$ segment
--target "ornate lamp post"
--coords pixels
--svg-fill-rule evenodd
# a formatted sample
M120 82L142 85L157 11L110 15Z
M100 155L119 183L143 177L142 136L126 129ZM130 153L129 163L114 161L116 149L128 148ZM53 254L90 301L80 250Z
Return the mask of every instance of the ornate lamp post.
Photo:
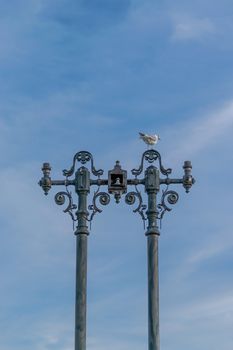
M128 179L127 171L122 169L119 161L116 161L115 167L109 171L107 180L102 178L103 173L102 169L97 170L94 166L93 158L92 154L86 151L82 151L75 154L71 168L68 170L63 170L64 180L52 180L50 176L51 168L50 163L44 163L42 168L43 176L39 182L46 196L52 186L65 186L65 191L58 192L55 196L55 202L59 205L64 205L67 199L68 205L63 212L69 213L73 221L77 223L75 233L77 241L76 262L76 292L75 315L75 350L86 350L86 301L87 279L87 238L89 234L88 227L96 213L101 213L98 202L104 206L110 203L110 193L114 196L116 202L118 204L123 194L125 197L125 202L131 206L138 200L138 206L132 211L139 213L144 223L147 223L147 229L145 233L147 237L148 273L148 350L159 350L160 346L159 337L159 291L158 268L158 238L160 234L159 229L158 222L161 221L166 211L171 211L170 205L177 203L179 197L177 192L169 189L169 185L174 184L182 184L187 193L194 183L194 179L191 174L192 166L190 161L185 161L183 166L184 172L184 177L177 179L173 179L169 177L172 171L170 168L166 169L163 167L160 153L153 149L145 151L142 155L141 163L138 169L131 170L133 177ZM73 204L71 192L69 192L69 186L74 186L76 192L78 196L78 205ZM88 207L87 200L90 189L93 185L98 187L92 198L92 203ZM140 185L143 186L148 197L148 201L147 205L143 204L142 196L138 188ZM161 185L165 185L159 203L157 200ZM108 192L99 191L102 185L108 186ZM134 186L134 191L127 192L128 186ZM76 163L81 163L81 166L75 171ZM149 163L142 176L144 168L145 162ZM90 170L85 166L88 162L90 165ZM91 174L95 177L91 179ZM157 167L153 164L157 163Z

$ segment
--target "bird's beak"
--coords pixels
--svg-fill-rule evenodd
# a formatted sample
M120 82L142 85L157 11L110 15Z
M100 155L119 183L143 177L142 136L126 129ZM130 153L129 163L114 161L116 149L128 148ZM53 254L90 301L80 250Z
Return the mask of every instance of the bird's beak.
M158 140L161 140L160 136L158 134Z

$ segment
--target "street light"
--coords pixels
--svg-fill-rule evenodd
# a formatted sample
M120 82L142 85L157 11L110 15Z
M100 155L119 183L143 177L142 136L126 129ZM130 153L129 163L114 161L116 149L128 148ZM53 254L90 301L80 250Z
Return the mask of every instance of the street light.
M51 168L50 163L44 163L42 168L43 176L39 182L46 196L52 186L65 186L65 191L58 192L55 196L55 202L59 205L64 205L67 199L68 206L62 211L69 213L74 223L77 222L75 233L77 239L76 258L76 291L75 314L75 350L86 350L86 302L87 280L87 237L89 234L89 223L91 223L96 213L101 213L102 209L99 207L99 203L104 206L110 203L111 195L113 195L116 203L119 203L122 196L125 195L125 202L130 205L138 202L137 207L132 211L139 213L144 223L147 223L147 229L145 233L147 237L148 277L148 350L159 350L160 346L159 335L159 290L158 267L158 238L160 234L158 223L163 217L166 212L171 210L170 206L178 202L179 196L177 192L169 189L169 185L174 184L182 184L188 193L195 181L192 175L192 166L190 161L185 161L183 166L184 174L183 178L173 179L169 177L172 171L170 168L166 169L163 167L160 153L153 149L149 149L142 154L140 166L131 171L133 178L128 178L127 171L122 169L119 161L117 161L113 169L108 171L108 179L102 179L103 169L96 170L94 163L92 154L86 151L81 151L75 154L71 168L68 170L63 170L64 180L52 180L50 176ZM78 196L78 205L74 204L69 187L73 185ZM92 204L88 205L87 201L91 186L98 186L92 197ZM148 198L147 206L143 203L143 199L138 187L143 186ZM157 196L160 191L161 184L166 186L162 191L161 198L159 204L157 201ZM101 186L107 186L108 191L100 191ZM134 186L134 190L128 193L128 186ZM81 166L75 171L76 163L81 163ZM88 162L90 165L90 170L85 166ZM149 166L145 169L145 162L149 163ZM156 168L154 162L158 164ZM142 174L144 169L144 177ZM93 175L94 179L90 177Z

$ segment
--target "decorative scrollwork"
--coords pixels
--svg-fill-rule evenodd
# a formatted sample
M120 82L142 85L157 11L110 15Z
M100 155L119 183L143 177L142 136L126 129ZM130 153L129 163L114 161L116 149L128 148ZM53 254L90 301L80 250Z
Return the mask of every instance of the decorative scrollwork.
M133 175L137 176L141 174L143 170L144 160L150 163L152 163L156 161L158 158L159 162L160 170L162 174L168 176L170 173L171 175L172 170L171 168L165 169L162 164L161 156L159 152L155 150L151 149L144 152L142 156L141 163L138 169L134 169L131 171Z
M135 195L135 192L130 192L125 196L125 200L126 204L131 205L133 205L135 203L136 199L137 192Z
M101 213L102 211L103 210L99 208L96 203L97 199L98 199L100 204L104 206L108 205L110 202L110 196L108 193L104 192L99 192L99 190L97 190L94 194L92 204L88 206L88 209L92 211L89 221L91 222L92 221L95 214L97 213Z
M54 199L55 199L56 204L60 205L64 205L66 200L66 196L68 199L68 206L62 211L65 213L69 213L73 221L77 221L76 217L75 219L73 212L71 211L77 208L77 207L73 202L71 193L67 191L68 192L61 191L56 194Z
M73 162L72 167L68 170L64 169L63 171L63 175L67 177L69 177L74 174L76 160L78 162L81 162L81 164L85 164L90 161L91 161L91 170L94 176L99 176L103 175L103 171L102 169L96 170L94 166L94 164L93 157L91 153L86 151L81 151L77 153L76 153L73 159Z
M160 210L160 214L159 218L161 221L166 211L171 211L172 209L167 206L166 201L171 205L172 205L176 204L179 198L179 197L178 193L172 190L167 190L163 191L161 199L161 203L159 204L158 205L158 209Z
M140 192L139 192L136 187L136 192L134 191L129 192L125 197L125 200L126 204L131 205L133 205L136 201L137 198L139 201L139 203L137 207L133 211L134 213L138 212L140 215L145 225L145 222L147 219L144 213L147 207L143 203L142 197Z

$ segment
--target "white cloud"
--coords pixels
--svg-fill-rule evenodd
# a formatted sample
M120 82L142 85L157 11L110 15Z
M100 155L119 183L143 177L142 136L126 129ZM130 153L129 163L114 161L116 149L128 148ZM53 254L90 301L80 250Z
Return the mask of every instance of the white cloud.
M219 295L215 295L210 298L204 298L183 306L181 309L179 306L179 312L177 309L175 315L178 312L183 321L188 320L193 320L202 319L203 322L205 318L210 318L222 315L229 315L229 312L233 312L233 301L232 290L231 293L223 293ZM231 319L233 315L232 313Z
M190 255L187 262L193 264L197 264L202 263L206 260L213 258L214 258L218 255L220 255L226 251L227 250L232 248L233 243L231 238L229 234L226 238L226 236L228 235L224 234L220 236L218 234L218 239L213 239L212 241L208 242L208 244L202 247L199 247L194 253Z
M203 348L203 343L205 343L205 347L214 349L221 348L226 350L231 349L232 339L231 330L233 319L233 305L232 290L227 294L225 293L217 294L211 297L200 298L194 301L180 304L169 307L166 313L166 317L161 321L161 329L162 341L168 344L168 348L170 348L170 343L167 339L172 338L176 348L180 346L187 348L187 344L190 344L189 348L194 350Z
M226 136L232 133L233 125L233 99L230 100L214 110L213 107L205 112L203 111L201 115L194 118L187 116L187 120L188 121L165 130L163 139L172 140L172 144L168 143L169 149L169 156L166 157L166 162L174 164L174 162L180 163L182 161L187 157L188 158L198 155L203 151L208 150L209 146L217 145L221 146L226 144ZM176 143L176 147L171 148L174 139ZM225 146L229 148L229 144Z
M192 18L188 16L174 16L174 30L172 35L172 39L176 41L183 40L181 41L190 40L202 39L202 38L214 33L216 31L214 23L208 18Z

